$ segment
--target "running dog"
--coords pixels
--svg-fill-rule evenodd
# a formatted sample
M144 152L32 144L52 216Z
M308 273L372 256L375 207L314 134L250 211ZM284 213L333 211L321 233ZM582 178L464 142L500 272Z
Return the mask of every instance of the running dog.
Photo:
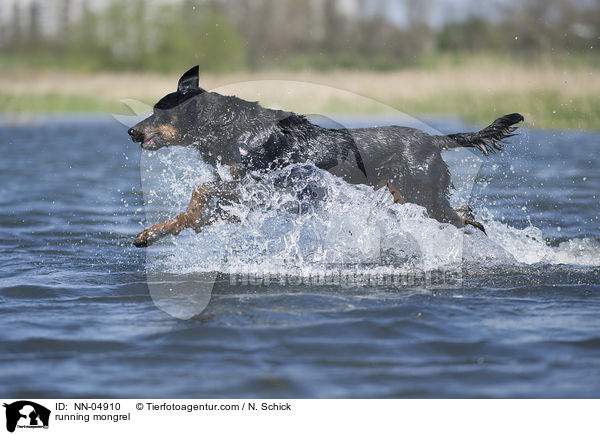
M318 168L326 170L352 184L365 184L375 189L386 188L392 196L395 203L414 203L425 207L429 216L443 223L449 223L461 228L469 224L485 232L483 225L474 221L468 206L453 210L448 199L451 183L449 170L441 155L442 150L460 147L475 147L485 155L502 150L504 139L514 135L516 124L525 119L518 113L503 116L479 132L444 135L430 135L414 128L394 126L348 129L330 129L316 125L303 116L290 112L265 108L256 103L207 91L199 87L199 68L195 65L179 79L177 91L164 96L153 108L153 114L127 131L134 142L140 143L143 149L154 150L175 145L196 147L204 161L214 167L219 182L196 186L186 211L170 219L152 226L139 234L134 241L135 246L144 247L169 234L177 234L187 227L199 232L206 225L223 216L215 214L215 219L207 219L202 211L209 201L219 198L233 199L235 186L250 172L255 173L277 169L289 164L311 162Z

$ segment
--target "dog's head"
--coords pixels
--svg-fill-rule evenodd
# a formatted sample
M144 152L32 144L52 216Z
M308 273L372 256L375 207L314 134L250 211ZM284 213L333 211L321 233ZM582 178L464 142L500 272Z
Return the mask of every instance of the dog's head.
M206 93L199 85L198 73L200 69L196 66L186 72L179 80L177 91L166 95L154 105L152 115L130 128L128 132L134 142L140 142L143 149L156 150L165 146L184 144L184 139L189 126L195 124L197 116L198 97Z
M218 144L223 146L229 142L237 135L248 129L249 125L258 122L268 123L276 111L263 108L257 104L242 100L236 97L224 96L214 92L209 92L199 87L199 67L195 66L189 70L179 79L177 91L166 95L155 104L152 115L130 128L128 132L134 142L139 142L145 150L156 150L166 146L177 145L195 145L201 148ZM290 114L277 115L280 119Z

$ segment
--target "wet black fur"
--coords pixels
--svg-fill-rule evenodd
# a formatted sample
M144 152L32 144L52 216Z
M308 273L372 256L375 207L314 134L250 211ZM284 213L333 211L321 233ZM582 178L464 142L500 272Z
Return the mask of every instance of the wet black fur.
M171 145L191 145L197 147L206 163L230 166L240 178L248 171L271 170L292 163L311 161L318 167L327 170L353 184L365 184L377 188L391 181L406 201L424 206L432 218L462 227L465 222L450 206L448 196L451 183L448 167L441 157L441 150L458 147L474 147L486 154L502 149L504 139L513 135L515 124L524 119L519 113L502 116L480 132L451 134L446 136L433 136L413 128L395 126L349 129L331 129L322 127L295 113L265 108L254 102L206 91L198 87L198 68L194 67L181 77L177 92L168 95L156 104L152 115L129 130L132 140L142 143L143 148L152 150ZM178 134L174 138L155 133L164 125L172 126Z

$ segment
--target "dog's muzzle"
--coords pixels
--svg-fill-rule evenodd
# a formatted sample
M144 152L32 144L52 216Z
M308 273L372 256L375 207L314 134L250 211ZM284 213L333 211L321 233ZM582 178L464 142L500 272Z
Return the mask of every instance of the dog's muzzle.
M131 127L128 131L129 136L130 135L133 142L141 143L144 142L145 136L144 134L132 128Z

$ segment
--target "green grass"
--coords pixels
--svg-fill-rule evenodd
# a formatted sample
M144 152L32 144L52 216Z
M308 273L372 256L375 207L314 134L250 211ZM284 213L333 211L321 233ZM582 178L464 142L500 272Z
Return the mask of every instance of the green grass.
M45 94L11 95L4 93L0 93L0 112L7 113L122 113L125 107L119 102L106 101L99 97L76 95L61 95L54 93Z
M600 100L592 96L582 96L569 99L553 92L536 92L521 94L507 92L481 96L470 93L453 93L434 95L420 100L393 100L384 102L394 108L410 115L431 114L435 115L458 114L467 121L478 124L485 124L502 115L513 112L517 108L526 117L526 126L542 129L567 129L600 130ZM17 96L0 92L0 112L7 113L126 113L127 109L119 101L109 101L96 96L45 94L34 94ZM324 113L355 113L357 109L351 102L338 98L334 98L327 101L320 110ZM377 114L382 112L382 105L374 103L360 108L361 113ZM302 111L303 102L298 102L298 111Z
M555 92L544 92L536 91L527 93L516 93L508 92L480 95L465 93L455 93L432 96L422 100L408 101L395 101L390 104L408 113L427 114L458 114L469 122L484 124L502 115L514 112L516 108L526 118L526 126L543 129L569 129L600 130L600 100L594 96L565 97Z

